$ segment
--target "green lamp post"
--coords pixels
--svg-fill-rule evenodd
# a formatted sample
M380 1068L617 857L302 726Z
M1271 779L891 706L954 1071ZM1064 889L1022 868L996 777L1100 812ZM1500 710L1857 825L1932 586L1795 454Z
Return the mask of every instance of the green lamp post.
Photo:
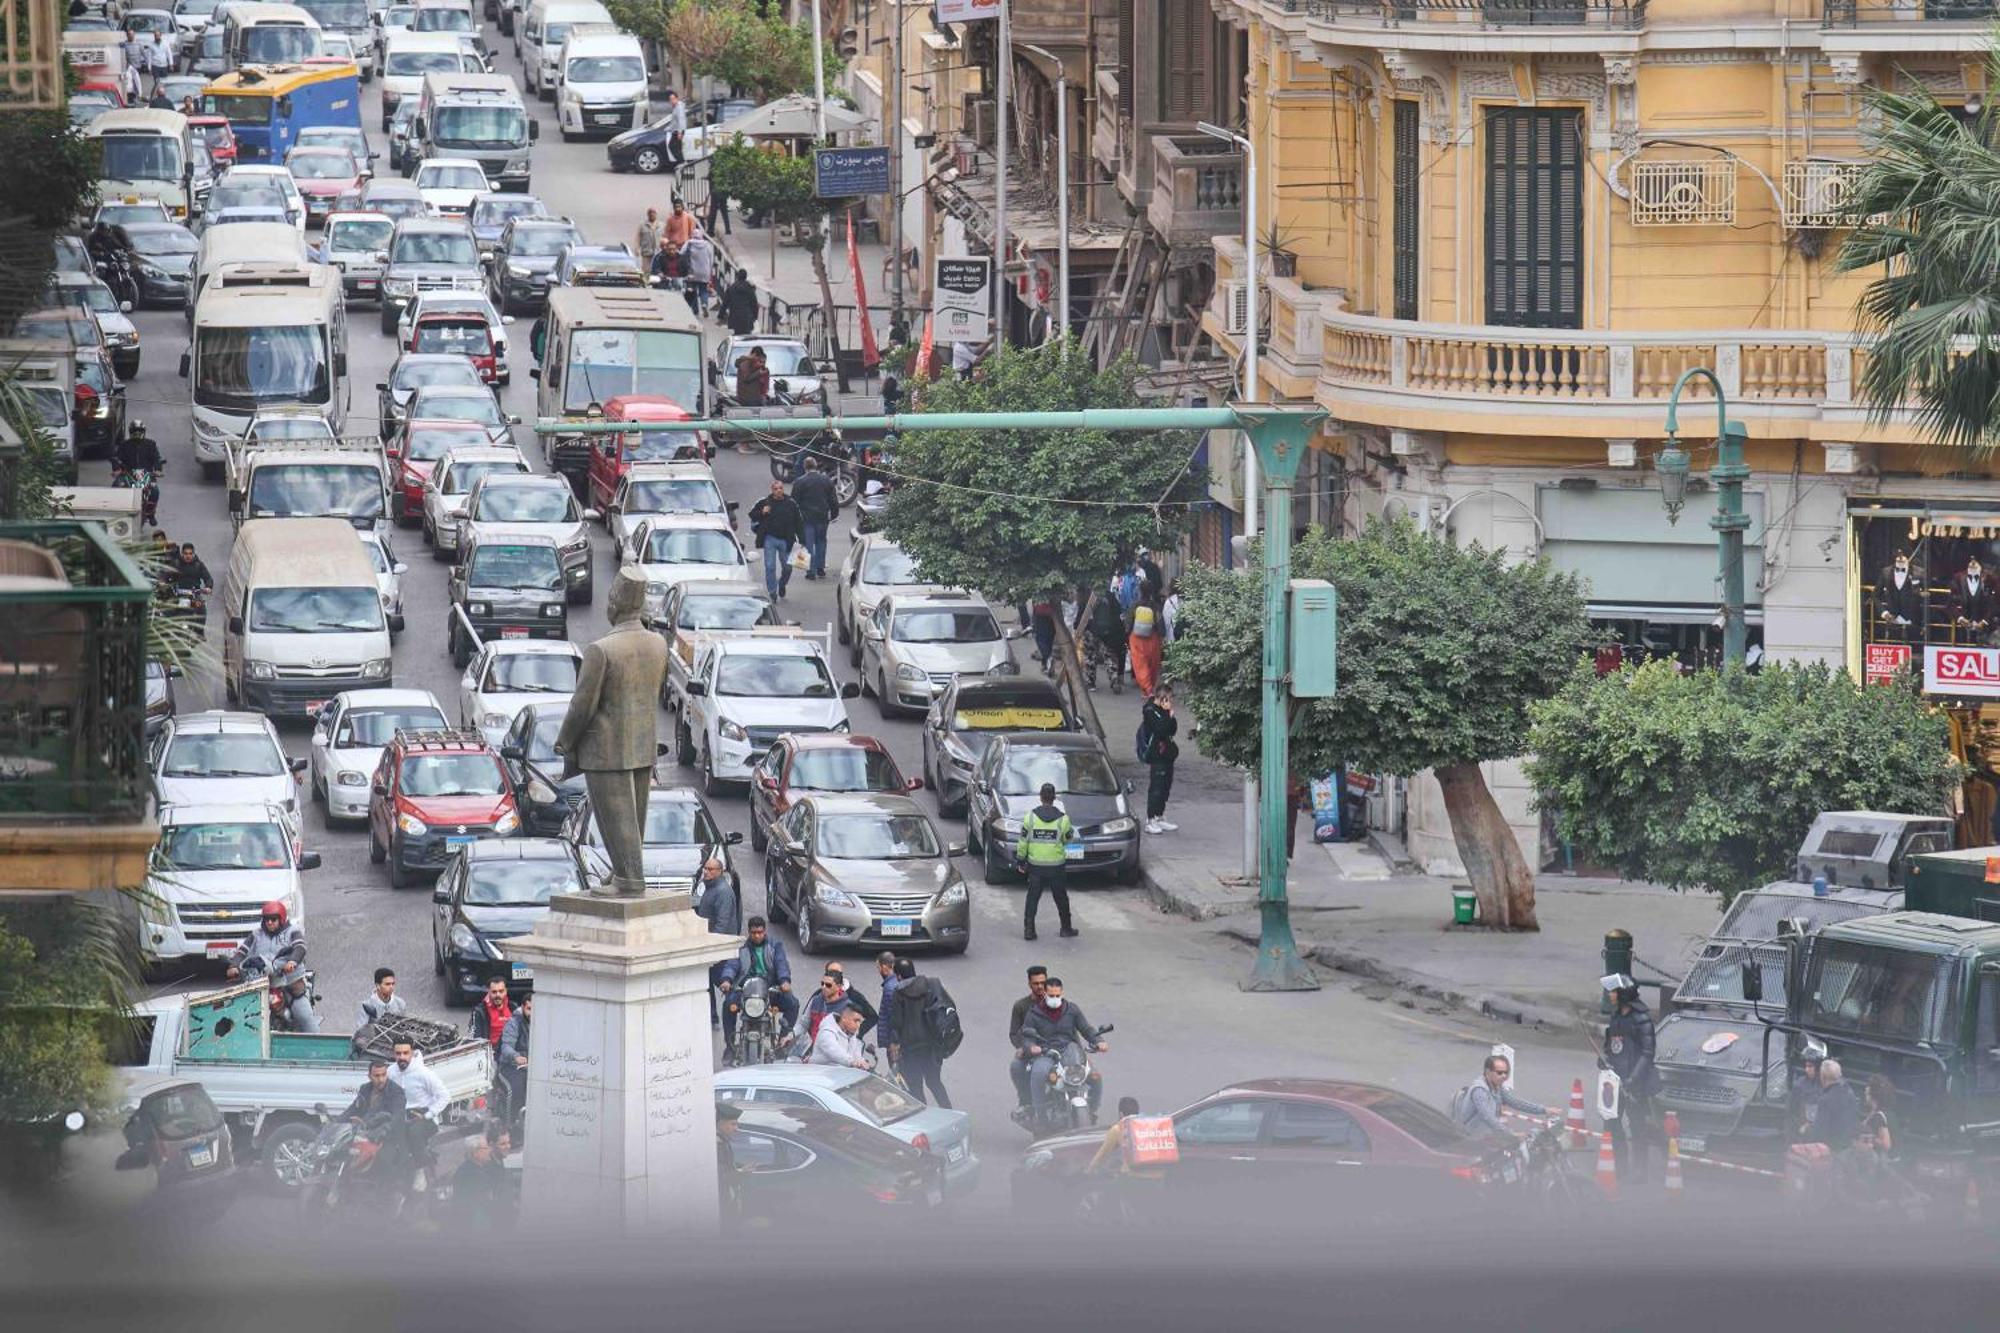
M1713 386L1718 416L1717 461L1707 474L1717 487L1717 506L1709 524L1717 535L1723 596L1724 666L1743 666L1747 644L1744 569L1744 534L1750 522L1744 506L1743 487L1751 472L1744 458L1747 433L1741 423L1728 419L1724 388L1712 369L1697 367L1681 374L1670 395L1665 424L1666 444L1654 462L1670 523L1676 523L1685 500L1692 460L1678 440L1677 410L1681 393L1690 379L1700 376Z

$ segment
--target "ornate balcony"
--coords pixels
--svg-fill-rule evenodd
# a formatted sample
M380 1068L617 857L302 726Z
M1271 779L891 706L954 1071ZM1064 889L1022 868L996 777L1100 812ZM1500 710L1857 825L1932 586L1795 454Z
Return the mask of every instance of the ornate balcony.
M1822 25L1827 28L1846 28L1875 24L1963 24L1985 28L1997 14L1995 0L1823 0Z
M1636 29L1644 25L1648 0L1273 0L1280 12L1343 25L1359 20L1389 26L1417 24L1468 24L1491 28L1530 26Z
M1233 144L1199 135L1185 136L1155 135L1154 140L1154 182L1147 206L1149 222L1171 245L1206 247L1217 234L1240 233L1243 226L1244 155Z

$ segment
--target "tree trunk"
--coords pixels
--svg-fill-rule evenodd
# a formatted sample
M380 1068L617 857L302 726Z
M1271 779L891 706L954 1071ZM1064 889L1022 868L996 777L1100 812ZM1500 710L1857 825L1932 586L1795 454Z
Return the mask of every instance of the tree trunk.
M1059 689L1068 697L1072 711L1090 732L1101 740L1105 739L1104 727L1096 711L1094 701L1083 677L1080 647L1069 625L1059 613L1055 618L1055 654L1058 665L1055 679Z
M1483 920L1494 929L1539 930L1535 912L1533 875L1477 764L1467 763L1436 767L1434 771L1441 787L1456 846L1478 900Z
M815 274L820 292L826 332L827 358L833 364L839 389L844 394L850 390L849 379L841 357L834 302L826 259L826 252L830 244L830 224L823 216L817 242L812 251Z

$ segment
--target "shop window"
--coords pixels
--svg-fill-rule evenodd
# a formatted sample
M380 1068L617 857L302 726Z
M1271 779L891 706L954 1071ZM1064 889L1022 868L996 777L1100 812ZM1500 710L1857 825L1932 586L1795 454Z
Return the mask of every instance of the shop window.
M1855 520L1863 674L1870 681L1886 681L1905 667L1922 672L1925 647L1990 647L2000 643L2000 582L1996 582L1996 566L2000 566L2000 513L1958 513L1915 509L1859 515Z

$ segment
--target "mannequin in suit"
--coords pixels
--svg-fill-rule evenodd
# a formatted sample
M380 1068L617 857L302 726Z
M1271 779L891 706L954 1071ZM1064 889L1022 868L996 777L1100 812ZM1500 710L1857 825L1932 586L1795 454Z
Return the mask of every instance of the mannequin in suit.
M1877 617L1887 638L1907 639L1916 637L1922 624L1925 594L1920 576L1912 566L1908 552L1898 551L1890 564L1877 573L1875 587Z
M1953 616L1960 629L1982 637L1991 630L2000 611L2000 603L1991 580L1986 577L1979 558L1975 556L1968 560L1965 570L1952 580Z

